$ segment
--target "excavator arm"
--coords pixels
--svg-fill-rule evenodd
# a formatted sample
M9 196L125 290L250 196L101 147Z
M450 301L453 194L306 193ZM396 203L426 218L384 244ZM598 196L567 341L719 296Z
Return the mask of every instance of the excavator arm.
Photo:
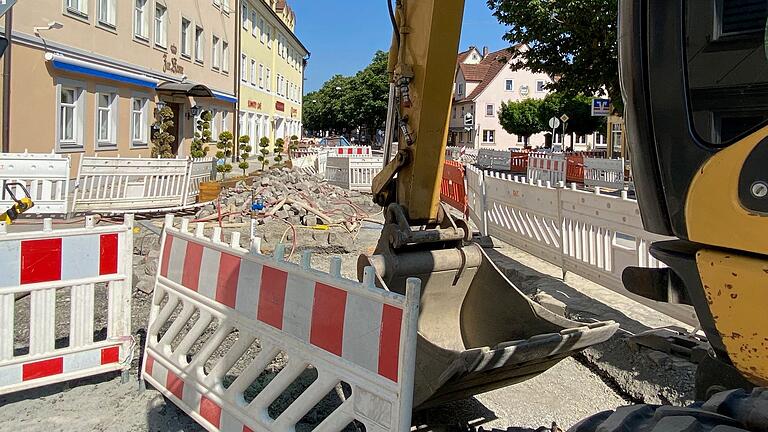
M422 280L414 398L414 406L420 408L467 397L532 378L567 357L591 345L603 342L613 335L618 326L612 322L601 322L587 325L553 314L528 298L501 273L478 244L472 242L472 231L465 220L452 217L440 201L440 190L458 48L464 9L464 0L387 0L394 30L389 66L391 77L389 109L385 142L385 156L397 142L397 154L374 180L372 190L376 202L385 207L385 225L374 255L359 257L358 274L362 279L365 266L376 268L378 286L403 294L407 277L418 277Z

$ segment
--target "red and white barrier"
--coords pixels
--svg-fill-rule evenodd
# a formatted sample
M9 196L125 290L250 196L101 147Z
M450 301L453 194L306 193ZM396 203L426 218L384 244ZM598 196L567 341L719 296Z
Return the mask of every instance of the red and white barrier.
M132 287L133 218L129 214L122 225L95 226L92 217L87 217L85 228L53 230L50 218L44 221L42 230L13 232L0 222L0 343L0 394L8 393L116 370L128 370L134 344L130 330L131 291ZM107 311L105 322L97 322L94 305L96 286L107 284ZM57 311L69 314L69 330L64 334L57 334ZM98 341L94 340L96 325L106 325L106 339ZM25 334L27 329L29 333L28 343L18 344L19 335Z
M567 162L565 154L545 153L536 153L529 156L527 175L528 181L547 183L547 182L553 186L566 181Z
M418 279L410 280L407 295L403 296L375 288L373 268L367 269L365 284L340 278L340 260L335 260L330 274L311 269L309 253L304 253L301 266L283 262L284 248L278 248L273 259L239 248L239 233L234 233L229 245L220 242L220 230L214 230L213 239L203 237L203 225L199 224L194 235L188 232L188 220L182 220L180 229L174 229L172 216L166 219L161 257L149 325L143 377L209 431L293 431L299 421L342 382L349 385L352 393L316 427L320 430L340 430L354 421L362 422L368 431L409 430L412 404L419 294ZM310 367L317 372L317 379L298 396L291 393L287 408L273 419L268 408ZM289 360L276 377L249 402L244 395L278 353L284 353ZM213 352L224 352L215 364L210 364ZM190 358L190 351L201 338L206 339ZM239 363L245 367L233 378L233 367ZM237 340L227 345L224 341L236 332ZM255 354L248 350L255 341L260 349Z

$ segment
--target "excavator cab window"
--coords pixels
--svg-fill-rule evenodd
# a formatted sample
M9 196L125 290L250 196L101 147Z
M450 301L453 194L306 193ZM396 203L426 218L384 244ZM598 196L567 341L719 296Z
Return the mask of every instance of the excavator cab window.
M768 0L723 0L701 1L687 1L685 29L686 33L687 81L692 123L701 142L715 147L726 146L758 128L768 120L768 36Z

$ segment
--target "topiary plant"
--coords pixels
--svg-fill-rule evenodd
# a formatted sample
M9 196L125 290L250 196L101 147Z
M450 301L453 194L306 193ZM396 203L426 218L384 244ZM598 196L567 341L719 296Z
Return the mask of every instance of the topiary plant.
M253 146L249 145L250 141L250 136L244 135L239 138L239 156L240 162L238 166L243 172L243 176L246 176L246 172L249 167L248 159L250 158L250 152L252 151L252 147Z
M173 120L174 116L172 109L168 106L155 110L155 122L153 125L154 132L152 138L152 147L151 154L153 158L174 158L172 146L176 139L169 131L173 128L174 124Z
M219 150L216 154L217 159L221 160L227 158L231 158L233 151L233 134L228 131L224 131L219 136L219 140L216 145ZM232 165L226 161L217 165L217 171L222 174L222 180L225 174L232 171Z
M299 141L299 137L295 135L290 136L290 141L288 150L288 156L289 160L292 160L292 153L296 151L298 149Z
M262 165L261 170L264 171L265 167L269 165L269 161L267 157L269 154L269 150L270 140L266 137L262 137L259 143L259 150L260 156L259 154L258 159Z
M283 157L282 154L284 152L284 148L285 142L283 138L279 138L275 141L274 156L274 161L276 166L278 166L282 164Z
M191 156L194 158L202 158L208 155L209 147L205 145L211 142L212 135L211 132L211 125L212 115L210 111L203 111L199 119L196 123L196 131L191 146Z

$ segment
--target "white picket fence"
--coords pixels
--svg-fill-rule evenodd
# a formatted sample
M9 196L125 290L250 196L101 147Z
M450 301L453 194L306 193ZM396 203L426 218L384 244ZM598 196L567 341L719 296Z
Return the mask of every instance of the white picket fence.
M572 272L691 324L695 325L696 319L690 310L676 305L659 304L630 293L625 289L621 279L623 270L630 266L653 268L661 268L665 265L649 254L650 243L670 239L644 230L637 201L628 198L625 190L618 197L602 194L598 187L595 192L578 190L574 183L571 188L555 187L550 183L530 179L525 181L516 176L481 170L468 165L466 172L467 194L470 218L482 234L492 236L562 268L563 272Z
M70 161L69 157L57 154L39 154L38 153L16 153L0 154L0 210L8 209L13 203L13 199L5 190L5 183L16 182L23 184L29 192L34 203L34 207L28 211L26 215L43 215L66 214L68 210L69 183ZM13 186L11 188L16 197L20 199L25 196L21 187Z
M85 228L52 230L52 220L46 218L38 231L14 230L0 222L0 335L0 394L13 392L112 371L129 369L133 353L134 343L131 333L131 309L133 236L133 216L126 215L123 224L95 226L93 216L86 217Z
M365 270L364 283L341 278L341 258L333 258L330 274L312 269L310 252L304 252L300 266L284 262L285 248L278 245L273 259L241 248L239 233L233 233L229 245L221 242L221 230L216 228L211 239L204 237L204 224L198 224L194 233L189 232L189 220L182 220L179 229L175 228L173 216L166 217L159 268L150 315L142 377L205 428L212 431L293 431L318 403L325 400L322 410L309 418L318 430L341 430L357 421L367 432L410 431L414 381L420 280L408 279L406 296L375 287L373 267ZM264 375L277 359L286 362L276 377L274 373ZM281 408L274 407L277 399L282 399Z

